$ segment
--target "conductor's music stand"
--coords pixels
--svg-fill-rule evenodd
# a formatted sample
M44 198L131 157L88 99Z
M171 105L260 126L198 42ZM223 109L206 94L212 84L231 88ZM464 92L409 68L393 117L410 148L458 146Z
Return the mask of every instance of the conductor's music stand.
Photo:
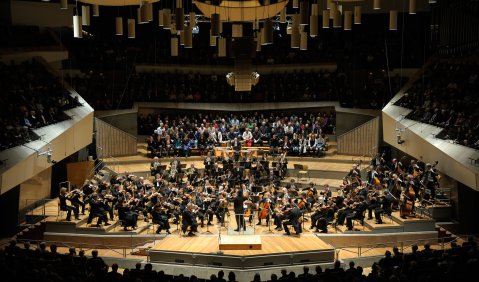
M272 222L271 214L273 213L271 207L271 203L268 209L268 221L267 219L268 225L268 230L267 230L263 232L268 233L270 234L274 233L271 229L271 220Z

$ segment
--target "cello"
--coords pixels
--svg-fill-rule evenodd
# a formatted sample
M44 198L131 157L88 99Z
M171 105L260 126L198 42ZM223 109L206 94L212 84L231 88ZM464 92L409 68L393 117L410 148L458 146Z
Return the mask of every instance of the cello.
M413 188L413 184L414 183L410 182L406 191L404 191L403 198L400 208L400 215L403 219L407 217L407 216L411 216L414 207L415 197L416 197L415 192Z
M271 203L269 198L265 198L265 200L261 202L259 206L260 210L260 211L258 215L259 219L264 219L268 218L269 211L271 204Z

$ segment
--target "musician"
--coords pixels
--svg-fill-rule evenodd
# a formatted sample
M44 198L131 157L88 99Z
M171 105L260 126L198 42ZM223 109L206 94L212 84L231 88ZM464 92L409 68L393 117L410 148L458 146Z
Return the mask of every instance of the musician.
M360 180L361 178L361 171L359 169L357 164L354 164L352 168L347 175L347 177L352 177L350 178L357 176L358 176Z
M438 186L438 175L439 175L434 167L437 163L437 161L434 165L434 166L429 163L426 164L426 168L423 175L421 182L424 186L426 190L427 189L430 191L425 191L433 202L435 198L435 194L436 186Z
M198 215L199 218L201 223L201 227L204 227L204 219L206 218L208 219L207 224L208 225L212 225L211 222L213 218L213 211L210 206L211 204L211 198L206 195L209 195L205 192L200 194L199 197L196 197L196 204L199 208Z
M295 230L297 236L298 235L303 232L302 231L302 227L300 221L299 223L299 219L302 215L302 212L300 208L296 206L291 211L288 215L287 220L287 221L282 224L285 231L285 235L291 235L290 231L289 230L288 225L292 225Z
M103 202L102 202L96 193L91 195L90 200L90 211L89 216L87 222L87 224L91 224L93 218L98 217L98 221L96 225L96 227L101 227L102 222L103 222L105 226L111 225L108 222L107 213L108 213Z
M253 136L252 134L246 126L245 130L242 135L242 138L245 142L245 146L247 147L251 147L253 144Z
M324 184L324 191L323 189L324 200L325 202L329 201L329 200L332 196L332 192L330 187L329 184Z
M187 173L186 171L188 181L191 183L193 183L195 179L198 175L198 170L192 162L190 165L190 168L188 168Z
M276 134L273 134L273 135L269 142L270 150L270 151L272 155L277 155L275 154L279 153L280 143L278 138Z
M211 174L212 177L217 178L223 174L223 170L219 167L217 163L215 163L214 162L213 167L210 174Z
M152 221L154 224L158 224L158 227L156 231L155 230L156 234L160 234L163 229L165 229L167 234L171 234L169 230L170 229L170 225L168 220L171 216L171 215L168 211L168 209L160 205L156 205L152 212Z
M328 202L327 205L318 203L319 204L316 204L314 208L314 212L311 216L311 225L310 229L312 229L316 228L315 232L327 233L327 226L329 222L333 221L335 211L334 206L332 202Z
M346 216L347 227L350 231L353 229L352 222L353 219L358 219L362 221L364 220L363 216L364 212L367 208L367 202L366 204L365 199L363 196L359 196L359 201L354 204L356 205L353 205L351 213Z
M79 220L79 214L78 207L69 205L67 204L67 200L70 195L67 192L67 188L63 187L60 189L59 198L59 204L60 210L68 212L67 213L66 220L69 221L71 221L71 213L73 210L75 217L76 218L74 219Z
M217 222L223 225L224 223L225 214L229 214L228 211L228 201L225 197L224 193L219 192L216 202L212 203L211 207L212 209L217 208L214 212L215 215L217 219Z
M235 184L237 183L241 183L243 178L243 173L244 169L241 167L239 163L235 163L235 167L234 167L232 172L235 180Z
M211 156L211 151L207 152L206 159L205 157L204 164L206 173L209 174L209 173L212 168L213 164L215 164L215 160L214 157Z
M85 208L86 204L85 204L84 200L80 199L85 196L84 195L82 191L78 189L75 189L71 191L69 199L72 205L73 205L79 212L81 207L81 214L84 215L85 213Z
M263 218L266 219L266 225L268 225L271 212L273 209L275 205L274 199L271 196L270 192L265 192L264 195L260 195L260 199L257 204L258 210L258 223L255 225L261 225L261 221Z
M244 202L248 197L247 195L243 193L243 186L241 189L237 189L236 195L235 196L233 200L234 206L235 217L237 225L237 227L234 231L240 232L240 229L246 230L246 226L244 216L245 209L244 208Z
M207 139L206 142L206 148L209 153L214 149L216 143L219 143L215 140L214 135L215 134L210 134Z
M287 172L288 168L288 159L286 157L287 151L285 151L282 155L282 156L278 162L280 164L281 170L282 179L283 179Z
M240 140L236 137L231 141L231 147L233 151L234 149L234 161L237 162L238 162L240 155L241 148L241 144Z
M381 167L386 165L386 162L384 158L385 153L384 151L382 155L379 154L381 153L377 153L374 158L373 157L369 165L373 165L374 167L381 166Z
M395 158L393 158L391 162L391 166L390 167L392 172L393 172L399 175L402 174L403 170L403 164Z
M134 205L128 205L124 200L120 200L117 206L118 212L118 218L121 224L124 228L124 231L127 231L129 226L130 227L134 229L138 226L137 225L138 213L137 212Z
M189 233L186 235L190 237L196 235L193 233L197 232L197 225L195 217L196 217L197 210L193 209L195 207L193 203L188 203L182 214L182 230L185 234L189 226L190 228Z
M282 230L283 230L282 224L283 220L287 219L289 216L289 212L290 212L292 208L290 204L288 203L289 204L281 205L277 205L277 210L275 210L272 216L273 216L274 222L273 222L276 226L275 230L281 231ZM280 202L281 202L281 200L279 197L277 203Z
M379 205L374 211L375 215L376 223L378 224L382 224L381 214L385 214L390 216L392 212L392 204L394 200L394 198L391 193L388 192L388 190L385 190L385 194L384 196L380 198Z
M258 127L255 127L254 132L252 134L253 141L253 145L258 146L263 146L263 143L262 136L261 132L260 132Z
M273 169L273 180L275 183L279 183L282 179L282 172L281 165L278 161Z
M150 165L150 170L151 176L155 176L157 174L163 174L163 171L161 169L161 164L158 157L155 156L153 160Z
M373 210L379 209L381 206L381 204L378 199L379 195L378 191L373 187L368 193L367 207L368 211L368 220L372 219L372 214Z

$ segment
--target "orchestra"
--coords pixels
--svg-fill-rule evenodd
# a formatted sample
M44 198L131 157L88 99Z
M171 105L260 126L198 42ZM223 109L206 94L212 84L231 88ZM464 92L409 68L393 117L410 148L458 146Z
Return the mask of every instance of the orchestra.
M97 179L85 181L83 187L68 192L63 187L60 191L60 209L67 211L67 221L72 211L76 218L87 209L89 212L87 224L91 224L97 218L96 227L107 226L118 214L118 222L125 230L138 228L138 219L157 225L156 233L159 234L163 231L170 235L170 223L178 225L176 229L189 236L194 236L198 231L198 226L210 226L215 216L220 228L231 222L230 211L234 212L237 233L246 230L246 219L250 224L257 218L256 225L274 226L276 230L284 230L286 235L291 234L289 228L293 227L297 234L301 234L305 214L309 214L310 228L316 232L327 233L329 223L338 226L346 224L348 230L352 230L352 220L376 219L376 224L382 224L381 215L390 215L394 211L399 210L401 218L414 217L416 212L415 202L434 201L434 189L438 187L439 175L434 166L438 163L424 164L424 170L417 164L421 161L412 160L407 168L402 168L403 158L386 163L383 155L375 155L365 170L365 179L361 178L361 162L355 164L343 179L338 191L334 193L327 183L318 189L312 182L304 188L298 187L293 179L283 186L282 181L287 171L286 152L281 152L271 163L266 154L255 156L247 154L230 157L226 154L218 159L210 150L203 157L204 168L198 168L193 164L183 170L179 158L174 156L165 170L158 158L154 158L150 166L152 177L148 180L131 174L115 175L108 183ZM231 147L240 147L235 139L231 139Z

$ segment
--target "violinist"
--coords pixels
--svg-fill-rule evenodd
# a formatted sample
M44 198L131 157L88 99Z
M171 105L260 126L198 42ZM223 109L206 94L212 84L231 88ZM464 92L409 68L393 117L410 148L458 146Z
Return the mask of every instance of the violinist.
M186 235L190 237L196 235L193 233L197 232L197 225L195 217L196 217L196 213L198 212L197 207L192 203L188 203L182 214L182 230L185 234L189 226L190 228L189 233Z
M359 197L358 201L352 208L352 209L351 213L346 216L346 219L348 230L352 230L352 220L354 219L358 219L362 221L364 220L364 215L363 217L364 212L367 208L367 204L364 197L360 196Z
M67 190L67 188L63 187L60 189L59 198L59 204L60 210L68 212L67 213L66 220L69 221L71 220L71 213L73 210L75 217L76 218L74 219L79 220L78 209L79 208L73 205L69 205L67 204L67 200L70 195L68 195Z
M207 225L212 225L211 222L213 218L213 214L214 214L211 208L210 209L211 202L211 198L207 196L209 195L206 193L201 193L198 198L197 196L196 199L196 204L199 208L198 215L199 218L201 223L201 227L204 227L204 219L207 218Z
M117 206L118 213L118 217L121 225L124 227L124 231L127 231L129 226L130 227L134 229L138 226L137 225L138 214L134 207L135 206L129 206L124 200L120 200Z
M290 204L289 203L287 204L278 206L277 211L276 209L273 215L274 220L274 224L276 225L275 231L276 230L280 231L283 230L282 224L283 220L287 219L292 208Z
M224 224L224 219L228 209L228 201L225 197L225 193L221 192L220 193L216 202L212 205L212 209L215 208L214 214L216 215L217 221L219 223L222 225Z
M327 233L327 224L333 220L334 216L334 209L332 206L332 202L328 202L328 204L327 205L319 203L315 204L312 209L314 212L311 216L311 225L310 229L312 229L316 228L316 232Z
M332 196L332 192L330 186L329 188L329 184L325 184L324 187L324 192L323 190L324 195L324 199L326 202L329 201L329 200Z
M302 232L302 228L301 224L299 220L302 215L302 213L301 209L297 206L293 207L295 208L292 208L287 217L286 216L287 221L282 223L283 227L285 231L285 235L291 235L288 226L290 225L295 229L296 235L298 235Z
M368 207L367 205L368 213L368 220L372 219L372 214L373 210L379 209L381 206L381 204L378 199L379 194L375 188L373 187L368 193Z
M150 165L150 170L151 176L156 176L154 175L159 174L161 175L163 173L161 169L161 164L158 157L155 156L153 160Z
M158 224L158 227L156 231L155 230L156 234L160 234L163 229L165 229L167 234L171 234L169 230L170 228L169 219L172 215L168 213L168 209L159 204L154 207L154 208L152 212L152 221L154 224Z
M111 225L108 222L107 215L107 211L106 211L102 201L101 200L98 196L98 194L92 194L90 198L90 211L89 216L87 222L87 224L91 224L93 219L93 218L98 217L98 221L96 225L96 227L101 227L102 222L103 222L105 226Z
M84 215L85 213L85 202L81 200L84 196L83 192L79 189L74 189L68 194L70 195L68 198L73 206L74 206L79 212L81 207L81 214Z
M198 175L198 170L193 163L192 163L186 172L186 174L188 181L192 183Z
M390 216L392 212L392 204L394 200L394 196L387 190L384 190L385 194L383 197L380 197L379 206L375 209L374 213L375 213L376 224L382 224L381 214L385 214Z

